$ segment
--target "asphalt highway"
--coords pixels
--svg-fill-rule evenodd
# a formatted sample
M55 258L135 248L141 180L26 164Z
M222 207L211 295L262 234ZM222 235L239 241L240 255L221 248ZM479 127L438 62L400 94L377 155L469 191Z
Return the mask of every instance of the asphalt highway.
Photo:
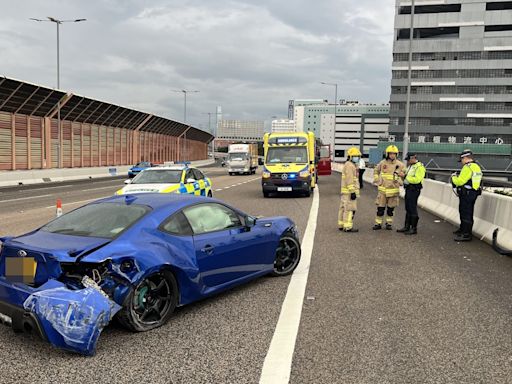
M375 212L373 187L364 187L355 221L360 230L357 234L341 233L335 228L339 197L339 174L320 178L320 203L309 276L291 369L291 383L512 383L512 259L496 255L488 245L478 241L459 245L451 240L452 226L422 211L418 236L409 237L390 231L373 232L371 228ZM88 358L60 351L37 339L15 334L8 327L0 326L0 383L108 382L117 383L257 383L278 321L290 278L264 277L244 286L179 309L164 327L145 333L131 333L114 323L105 329L100 338L96 356ZM20 234L32 230L55 216L55 199L62 198L65 212L92 200L112 194L123 185L123 178L99 180L0 189L0 236ZM293 219L303 235L310 213L312 198L288 196L268 199L262 197L259 175L229 176L224 168L207 168L214 185L214 196L254 215L287 215ZM398 211L399 225L403 217L403 206Z

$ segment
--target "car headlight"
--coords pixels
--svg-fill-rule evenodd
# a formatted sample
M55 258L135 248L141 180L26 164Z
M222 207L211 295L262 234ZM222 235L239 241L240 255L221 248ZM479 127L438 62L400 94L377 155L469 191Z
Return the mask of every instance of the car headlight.
M265 178L269 178L271 177L271 173L269 172L264 171L262 174L262 177Z
M300 174L299 174L301 178L306 178L310 176L310 174L309 170L305 171L300 172Z

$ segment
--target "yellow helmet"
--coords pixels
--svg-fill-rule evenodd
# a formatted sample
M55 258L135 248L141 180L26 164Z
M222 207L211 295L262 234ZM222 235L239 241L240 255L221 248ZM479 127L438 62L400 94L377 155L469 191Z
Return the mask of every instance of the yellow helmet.
M351 147L348 151L347 153L348 157L357 157L357 156L361 157L361 153L359 149L356 147Z
M397 146L393 145L389 145L386 149L385 151L386 155L390 153L394 153L398 154L399 152L399 150Z

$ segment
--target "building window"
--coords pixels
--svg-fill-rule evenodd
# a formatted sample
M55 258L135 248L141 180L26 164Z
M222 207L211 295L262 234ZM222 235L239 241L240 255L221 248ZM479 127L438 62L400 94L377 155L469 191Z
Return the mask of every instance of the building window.
M486 9L487 11L504 10L508 10L512 9L512 1L505 1L503 2L490 2L486 3Z
M461 4L446 4L442 5L427 5L415 6L415 11L414 9L415 14L441 13L460 12L461 10ZM411 6L403 6L399 8L399 14L411 14Z
M489 25L485 26L485 32L492 32L507 31L511 31L512 29L512 25L508 24L503 24L505 25Z
M418 28L414 29L414 39L436 39L455 38L459 38L459 27L438 27L436 28ZM410 38L410 29L398 29L397 40L402 40Z

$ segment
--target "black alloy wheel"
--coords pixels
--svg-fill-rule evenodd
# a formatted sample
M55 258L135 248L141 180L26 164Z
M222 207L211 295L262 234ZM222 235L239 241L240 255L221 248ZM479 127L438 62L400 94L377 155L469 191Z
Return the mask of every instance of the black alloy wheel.
M138 284L136 288L128 295L125 305L118 315L119 321L126 327L134 331L141 332L150 330L158 327L164 324L170 317L177 305L178 301L178 289L176 280L170 271L160 271L148 276Z
M272 275L277 276L285 276L291 274L299 264L301 255L301 247L299 241L291 234L287 233L281 237L279 244L276 250L276 257L274 263L274 269Z

